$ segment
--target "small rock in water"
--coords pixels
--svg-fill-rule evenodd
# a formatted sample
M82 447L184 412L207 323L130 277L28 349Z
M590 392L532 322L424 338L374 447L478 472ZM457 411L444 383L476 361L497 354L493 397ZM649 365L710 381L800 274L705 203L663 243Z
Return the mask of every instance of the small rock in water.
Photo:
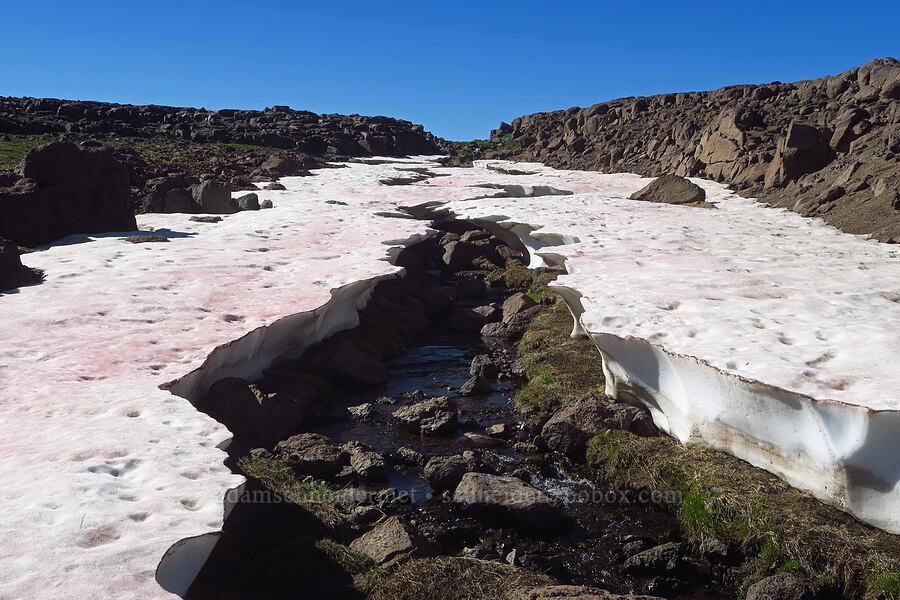
M517 478L470 472L465 474L453 495L454 502L476 512L493 513L509 517L523 524L535 527L545 528L558 526L564 519L563 515L546 494Z
M505 443L502 439L476 433L467 432L464 435L470 443L478 447L492 447L501 446Z
M260 208L263 209L269 209L274 208L274 205L272 201L268 199L267 199L260 202Z
M363 480L382 479L387 478L388 470L387 463L381 455L375 452L369 447L358 441L351 441L343 445L342 449L350 455L350 465Z
M348 407L348 411L353 419L359 421L365 420L371 418L376 412L373 404L369 403L365 403L360 405Z
M444 396L422 401L410 406L402 408L392 414L405 429L425 435L444 435L453 432L458 425L457 403L449 397Z
M464 396L473 395L482 395L490 393L492 387L485 379L480 376L476 375L467 380L460 389L459 393Z
M438 456L430 458L424 468L424 475L430 486L436 490L450 489L456 487L466 473L476 470L477 466L472 458L462 455L453 455L449 456Z
M502 438L506 438L511 434L512 428L509 424L501 423L493 425L488 428L489 435L496 437Z
M487 379L496 379L498 375L498 369L496 364L489 354L480 354L473 358L469 368L469 373L474 376L480 376Z
M676 542L671 542L648 549L628 558L624 564L625 572L631 574L673 574L681 569L683 561L683 548L681 544Z
M274 182L265 186L264 190L278 191L282 191L286 190L286 188L283 184L275 182Z
M189 220L193 222L208 223L217 223L223 220L221 216L215 216L205 215L203 216L191 216Z
M406 399L416 401L426 400L429 396L425 392L421 390L412 390L414 391L405 392L402 396Z
M397 463L419 467L423 467L426 463L425 457L419 452L413 449L406 447L401 447L391 456Z

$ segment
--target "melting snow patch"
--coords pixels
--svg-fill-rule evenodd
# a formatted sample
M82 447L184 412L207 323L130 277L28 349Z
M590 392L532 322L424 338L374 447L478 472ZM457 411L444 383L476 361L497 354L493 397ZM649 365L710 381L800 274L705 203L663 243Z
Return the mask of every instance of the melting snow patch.
M900 532L900 453L896 452L900 374L890 362L900 347L900 275L895 249L733 195L719 184L696 179L719 208L715 211L626 200L648 181L635 175L557 171L534 164L477 163L474 169L442 168L435 159L369 159L306 178L283 178L286 190L256 192L276 209L237 213L218 223L200 223L183 214L139 216L143 230L168 231L166 244L125 244L116 236L90 236L91 243L59 245L29 256L29 265L45 269L46 282L0 297L5 337L0 356L0 473L4 482L4 511L0 519L0 596L155 598L183 592L213 547L227 509L225 493L243 482L222 464L229 431L191 406L215 380L226 376L255 377L273 361L354 323L376 281L400 272L385 259L428 233L426 222L393 217L443 208L482 225L531 255L532 265L565 264L569 272L556 285L575 317L574 334L589 334L601 352L609 393L648 406L657 425L682 440L729 451L889 531ZM404 175L412 167L437 175L412 185L384 186L379 181ZM487 186L524 191L507 197L482 199ZM569 191L571 195L536 195L542 188Z

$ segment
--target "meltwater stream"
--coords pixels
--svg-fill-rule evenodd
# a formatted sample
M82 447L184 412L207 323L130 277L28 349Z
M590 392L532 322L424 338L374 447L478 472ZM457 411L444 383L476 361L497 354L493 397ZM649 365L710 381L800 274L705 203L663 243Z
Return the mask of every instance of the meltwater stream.
M439 541L443 554L472 556L512 562L527 569L549 574L562 583L600 587L619 593L653 593L672 598L728 598L698 560L693 570L674 579L639 577L623 573L622 541L645 542L648 546L678 539L678 525L672 516L648 503L622 503L619 494L591 483L587 469L553 453L519 453L513 445L517 438L530 441L514 411L515 381L507 378L494 382L490 394L463 396L457 392L470 376L468 369L473 357L486 351L480 337L443 331L389 364L388 384L343 397L333 410L334 420L312 430L340 443L359 440L385 456L395 455L400 448L411 448L427 457L459 454L470 449L482 454L485 463L498 474L518 476L562 503L572 527L550 533L530 532L508 524L478 521L459 511L443 493L433 491L417 466L398 466L390 472L388 483L404 501L395 504L388 515L403 515L423 524L421 528ZM422 436L402 429L390 418L393 412L423 396L450 396L457 401L460 426L454 435L446 437ZM467 433L485 434L492 425L503 423L514 430L509 441L490 448L481 447L466 437ZM368 403L375 409L367 419L351 418L348 408ZM384 488L376 485L373 492Z

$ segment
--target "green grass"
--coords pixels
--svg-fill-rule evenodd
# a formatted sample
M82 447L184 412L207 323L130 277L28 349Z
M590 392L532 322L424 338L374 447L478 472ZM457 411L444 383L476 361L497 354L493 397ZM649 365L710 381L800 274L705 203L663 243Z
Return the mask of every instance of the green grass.
M889 171L895 168L897 166L895 165L889 165L875 170L873 173L875 175L881 174Z
M872 584L875 589L881 592L886 600L900 600L900 571L894 571L892 572L885 572L875 577Z
M518 350L520 357L524 357L526 382L521 386L516 396L517 408L526 414L531 411L551 412L591 391L603 391L605 386L600 355L588 338L573 338L568 335L571 329L571 314L559 298L536 317L520 342Z
M332 490L328 483L308 476L299 481L291 468L278 460L265 458L247 457L240 458L238 465L245 474L261 481L268 489L282 494L285 498L297 502L326 502Z
M353 550L346 546L328 538L324 538L316 541L315 546L343 568L350 575L366 574L379 569L377 563L372 559L364 554Z
M39 136L13 136L8 140L0 140L0 169L14 169L24 157L29 150L48 143L54 139L49 135L41 135Z

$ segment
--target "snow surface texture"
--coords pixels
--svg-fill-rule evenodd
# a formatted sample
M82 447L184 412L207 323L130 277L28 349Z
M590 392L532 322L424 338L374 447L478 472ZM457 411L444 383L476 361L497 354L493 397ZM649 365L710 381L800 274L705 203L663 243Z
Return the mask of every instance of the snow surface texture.
M896 395L900 374L889 365L900 344L900 294L895 250L732 195L720 184L698 180L718 209L711 210L628 201L626 197L650 181L636 176L557 171L535 164L480 162L475 169L448 169L421 157L319 170L314 177L282 179L288 191L257 192L276 208L230 215L218 224L192 223L187 215L143 215L138 225L169 237L170 243L129 244L118 234L74 237L25 258L27 265L46 270L46 283L0 296L5 345L0 350L0 473L4 482L4 510L0 515L0 597L165 597L184 590L211 550L223 521L226 493L243 482L222 465L225 454L218 448L231 434L183 398L200 398L212 382L224 376L254 377L278 357L293 354L334 331L357 324L357 311L378 279L400 272L386 260L427 232L425 222L401 218L400 207L440 207L484 225L531 254L531 265L565 264L570 273L557 283L576 319L575 333L588 332L602 353L610 393L649 406L656 424L682 441L725 449L883 528L897 532L900 415ZM380 185L378 181L426 168L441 176L410 185ZM166 381L177 395L158 389Z
M26 264L46 270L45 283L0 295L0 315L5 339L0 354L0 477L3 481L3 510L0 514L0 598L147 598L171 596L156 582L156 567L171 545L188 537L160 568L159 578L171 591L182 592L211 549L222 524L226 492L244 482L222 464L226 454L217 448L231 433L183 399L157 387L165 382L182 378L174 388L185 397L196 398L215 380L226 375L255 376L278 354L299 348L334 330L355 325L357 307L376 280L400 271L386 260L391 245L401 245L427 232L424 222L375 215L392 208L396 190L377 182L398 172L389 164L323 170L315 177L282 179L293 192L261 191L277 208L232 215L215 224L191 222L186 214L138 216L139 227L170 238L168 243L127 243L121 234L71 237L26 258Z

